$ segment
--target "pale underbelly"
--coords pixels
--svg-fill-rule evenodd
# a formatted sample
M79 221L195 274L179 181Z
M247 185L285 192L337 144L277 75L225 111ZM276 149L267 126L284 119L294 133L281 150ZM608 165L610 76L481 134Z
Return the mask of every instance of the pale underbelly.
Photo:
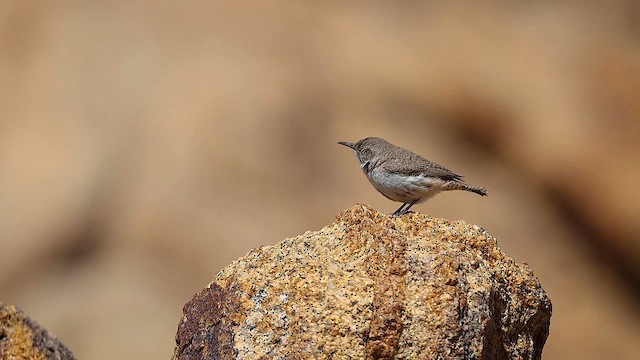
M392 200L405 203L410 203L416 200L420 203L430 198L443 190L445 181L439 179L429 178L422 176L409 176L387 173L389 172L374 171L368 178L372 185L381 193L386 197Z

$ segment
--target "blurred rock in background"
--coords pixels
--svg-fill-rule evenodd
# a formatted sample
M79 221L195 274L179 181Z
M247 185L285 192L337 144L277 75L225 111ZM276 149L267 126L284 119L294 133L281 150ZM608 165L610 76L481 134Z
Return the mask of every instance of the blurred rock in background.
M73 354L52 334L45 329L14 306L10 305L6 305L0 302L0 358L4 360L40 359L47 360L74 360Z
M500 247L517 261L530 264L555 305L544 359L635 359L640 325L640 161L640 5L633 1L455 2L300 2L283 0L269 3L203 2L188 3L126 2L41 2L3 1L0 10L0 300L18 305L61 339L79 358L106 359L169 358L183 304L208 283L217 271L252 248L323 226L350 204L363 201L389 213L398 206L376 193L355 165L354 157L335 142L379 135L466 175L470 182L489 188L488 199L465 193L445 193L416 208L420 212L481 225L501 240Z

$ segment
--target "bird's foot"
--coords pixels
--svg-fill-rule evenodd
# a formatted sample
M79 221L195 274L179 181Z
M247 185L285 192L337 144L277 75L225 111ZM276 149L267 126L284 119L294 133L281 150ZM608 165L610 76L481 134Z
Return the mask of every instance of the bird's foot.
M404 215L409 213L413 213L413 211L408 210L420 200L421 199L416 199L409 203L410 204L405 203L392 214L390 215L395 216L399 216Z
M396 211L390 214L392 216L401 216L407 214L411 214L415 212L411 210L402 210L400 211Z

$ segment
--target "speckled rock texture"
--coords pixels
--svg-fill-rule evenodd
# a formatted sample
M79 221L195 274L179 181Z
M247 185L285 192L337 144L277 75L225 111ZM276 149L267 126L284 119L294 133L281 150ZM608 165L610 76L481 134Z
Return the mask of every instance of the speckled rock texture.
M184 315L178 326L174 359L494 359L539 359L549 331L552 304L527 264L517 264L498 248L496 240L480 227L461 221L449 221L415 213L395 217L377 211L365 205L358 204L342 212L335 223L322 229L251 251L222 270L208 286L184 306Z
M10 305L5 305L0 302L0 359L5 360L21 360L25 359L34 360L43 360L47 359L64 360L70 360L74 359L72 354L59 340L36 323L15 307Z

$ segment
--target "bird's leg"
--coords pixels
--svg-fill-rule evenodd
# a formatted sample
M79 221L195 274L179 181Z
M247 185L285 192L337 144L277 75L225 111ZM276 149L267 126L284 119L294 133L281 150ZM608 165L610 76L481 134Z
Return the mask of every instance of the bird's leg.
M403 208L408 204L404 203L393 213L391 214L394 215L398 215L403 214Z
M403 210L402 214L404 214L408 213L410 208L420 200L421 199L416 199L410 203L408 207L407 207Z

